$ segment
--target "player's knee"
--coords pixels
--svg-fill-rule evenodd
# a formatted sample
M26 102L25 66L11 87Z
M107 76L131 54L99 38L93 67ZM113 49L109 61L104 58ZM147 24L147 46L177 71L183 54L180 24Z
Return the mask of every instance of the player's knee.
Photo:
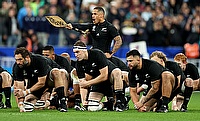
M186 78L185 82L185 86L190 87L194 86L193 85L193 80L190 78Z
M122 77L122 73L120 69L117 68L113 70L112 73L114 77L118 77L118 78Z

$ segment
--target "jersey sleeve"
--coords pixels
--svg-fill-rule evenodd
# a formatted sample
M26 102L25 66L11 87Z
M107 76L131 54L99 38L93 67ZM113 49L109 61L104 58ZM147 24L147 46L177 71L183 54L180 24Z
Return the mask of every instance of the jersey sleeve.
M96 59L97 63L98 61L99 69L101 69L105 67L109 65L107 64L109 64L107 59L105 55L102 51L95 51L95 53L94 53L96 56L95 55ZM96 50L95 48L94 50Z
M128 74L129 86L134 88L137 87L136 73L135 73L132 71L131 70Z
M111 37L113 38L119 35L119 33L117 29L115 29L117 28L113 26L115 25L110 24L108 28L109 28L109 35L113 36Z
M24 80L23 71L23 70L18 67L16 63L13 65L13 66L12 70L13 80L18 81L23 81Z
M195 80L199 79L199 74L198 70L196 66L190 63L189 65L188 63L188 66L190 74L191 77L189 78L193 78L191 79ZM187 75L186 74L186 76L187 76Z

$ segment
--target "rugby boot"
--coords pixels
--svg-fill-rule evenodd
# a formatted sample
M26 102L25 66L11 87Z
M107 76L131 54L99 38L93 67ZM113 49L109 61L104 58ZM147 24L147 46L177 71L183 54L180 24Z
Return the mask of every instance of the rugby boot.
M116 106L115 110L118 112L123 112L124 110L124 104L119 100L117 100L115 106L116 104L115 108Z
M168 111L168 106L164 105L160 105L162 106L156 111L162 113L167 113Z
M60 112L67 112L68 110L67 109L66 98L62 98L61 100L60 98Z
M180 111L183 112L187 112L187 106L183 105L182 104Z
M8 101L6 98L5 104L5 108L11 108L11 104L9 99Z

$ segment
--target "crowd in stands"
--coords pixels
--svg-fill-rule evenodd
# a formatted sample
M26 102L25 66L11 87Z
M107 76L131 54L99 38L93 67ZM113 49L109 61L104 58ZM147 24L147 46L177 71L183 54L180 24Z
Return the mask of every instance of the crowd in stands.
M200 2L197 0L0 0L0 46L18 46L25 45L36 48L47 45L59 46L60 37L59 32L62 29L65 38L64 45L72 45L79 39L90 42L90 36L84 37L78 32L66 29L66 28L58 28L54 27L45 19L45 15L57 15L64 19L65 21L74 23L79 22L91 22L91 10L96 6L102 6L106 11L106 19L117 27L123 39L123 46L127 46L130 42L145 41L148 46L183 46L187 43L199 43L200 37ZM37 41L35 42L31 37L32 35L36 35Z

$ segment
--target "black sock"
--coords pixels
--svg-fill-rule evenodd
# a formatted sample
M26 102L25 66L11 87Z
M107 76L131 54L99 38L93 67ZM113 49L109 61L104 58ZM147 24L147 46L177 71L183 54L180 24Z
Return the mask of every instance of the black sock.
M3 89L1 87L0 90L0 102L2 102L3 97L2 93Z
M162 105L164 105L168 106L169 100L169 98L163 96L162 99Z
M184 96L184 100L183 105L187 107L188 104L193 91L193 87L189 87L185 86Z
M117 103L119 101L123 103L124 104L125 103L125 99L123 90L116 90L113 92L115 92Z
M7 88L3 88L4 93L6 100L7 103L10 103L11 93L11 87L5 87Z
M59 99L65 98L64 91L64 87L59 87L54 90L57 92L58 98Z
M75 97L75 105L80 105L81 101L81 95L80 94L76 94Z

